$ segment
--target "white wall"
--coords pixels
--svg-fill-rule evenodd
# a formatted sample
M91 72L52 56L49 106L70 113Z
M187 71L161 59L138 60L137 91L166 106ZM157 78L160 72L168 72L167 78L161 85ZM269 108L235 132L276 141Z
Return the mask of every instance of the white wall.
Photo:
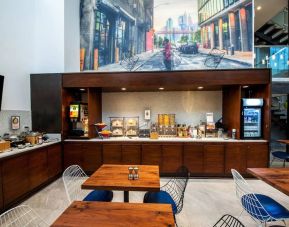
M80 23L79 12L80 0L65 0L64 15L65 26L64 29L65 33L64 34L64 45L65 55L64 59L65 67L65 72L79 72L80 70Z
M64 0L11 0L0 0L0 74L5 76L2 106L2 110L19 110L30 111L30 73L56 72L60 72L64 71Z
M200 120L205 121L207 112L213 112L215 121L219 120L222 116L222 91L181 91L179 92L158 92L157 96L155 92L134 92L112 93L103 93L102 104L102 108L103 112L102 119L109 126L109 117L133 117L140 116L140 124L143 124L144 120L144 111L147 107L151 109L151 116L152 122L157 122L157 114L176 114L176 122L179 124L188 124L196 125L200 123Z

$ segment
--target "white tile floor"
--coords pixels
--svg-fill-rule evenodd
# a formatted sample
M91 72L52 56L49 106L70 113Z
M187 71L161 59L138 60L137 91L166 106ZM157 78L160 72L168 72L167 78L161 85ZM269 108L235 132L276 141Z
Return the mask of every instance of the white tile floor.
M183 211L177 216L178 225L184 227L208 227L213 226L216 221L224 214L228 213L238 217L241 211L241 207L235 195L235 187L232 179L190 179L188 185L185 195ZM59 216L68 205L64 188L64 186L61 179L59 179L24 202L24 204L28 204L46 220L50 225ZM260 180L249 180L249 182L256 191L270 196L272 197L289 209L289 197L278 191ZM141 202L144 194L143 192L130 192L130 202ZM247 226L258 226L245 213L239 219ZM123 201L123 192L114 192L114 197L113 201L118 202ZM161 184L165 183L168 179L162 179Z

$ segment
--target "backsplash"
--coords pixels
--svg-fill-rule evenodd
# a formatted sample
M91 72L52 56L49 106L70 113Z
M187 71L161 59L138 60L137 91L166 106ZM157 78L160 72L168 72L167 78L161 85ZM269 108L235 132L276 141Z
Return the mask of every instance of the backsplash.
M30 111L26 111L8 110L1 110L0 113L0 136L3 136L4 133L11 133L9 134L15 133L17 134L23 131L25 126L28 126L30 130L31 128L31 113ZM20 129L18 130L12 130L11 127L11 116L20 116Z

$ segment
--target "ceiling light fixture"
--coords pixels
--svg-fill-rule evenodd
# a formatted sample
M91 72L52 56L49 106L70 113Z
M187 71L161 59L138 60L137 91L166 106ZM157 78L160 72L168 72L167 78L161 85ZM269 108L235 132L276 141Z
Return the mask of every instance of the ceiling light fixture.
M257 8L256 8L258 11L262 9L262 7L261 6L257 6Z
M205 88L202 86L197 87L198 90L201 90Z
M122 91L126 91L128 89L124 88L121 88Z
M250 86L246 85L242 87L245 89L249 87Z
M159 90L164 90L164 88L162 87L160 87Z
M85 91L85 89L84 88L80 88L80 91Z

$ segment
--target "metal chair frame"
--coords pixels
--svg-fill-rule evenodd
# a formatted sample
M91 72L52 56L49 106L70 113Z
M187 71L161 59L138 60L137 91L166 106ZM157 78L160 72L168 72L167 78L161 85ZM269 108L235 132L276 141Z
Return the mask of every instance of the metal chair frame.
M0 226L3 227L24 227L22 226L29 227L38 227L42 226L44 227L49 226L38 214L27 205L21 205L11 209L0 215Z
M70 203L73 201L78 200L82 200L92 191L90 190L83 190L82 191L81 186L85 181L88 177L79 165L72 165L67 168L63 173L63 174L62 178L64 183L65 189L68 199Z
M181 171L182 177L175 177L173 178L163 186L161 187L161 191L165 191L171 196L175 203L177 207L177 211L176 214L180 213L182 210L183 206L183 202L186 188L189 178L190 175L188 169L185 167L181 167Z
M239 220L231 215L227 214L226 214L222 216L213 227L245 227Z
M246 210L247 212L254 221L261 226L266 226L266 223L269 222L278 221L282 221L285 225L286 226L285 220L281 219L277 219L271 216L263 206L253 192L252 188L250 186L246 181L240 174L239 172L233 169L231 169L236 188L236 194L240 203L243 208L243 209L240 215L240 217L244 210ZM242 199L245 198L244 201L244 206L242 203ZM254 217L253 215L257 216L258 218ZM250 212L247 211L248 209Z
M283 159L276 157L272 154L272 160L270 164L272 166L273 163L275 159L283 161L283 168L287 167L286 166L286 159ZM284 151L284 153L285 153L285 152Z

